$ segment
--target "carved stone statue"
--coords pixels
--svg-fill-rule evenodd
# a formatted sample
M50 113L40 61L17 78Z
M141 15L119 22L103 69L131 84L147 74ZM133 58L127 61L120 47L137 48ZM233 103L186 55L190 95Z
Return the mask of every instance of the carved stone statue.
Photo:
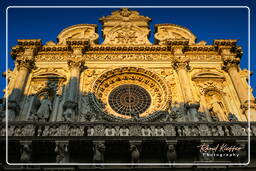
M169 164L174 163L176 160L177 154L176 156L176 151L174 145L170 144L169 146L168 144L167 154L166 152L167 161ZM171 166L170 164L169 167Z
M48 120L50 116L50 114L52 110L52 104L50 100L49 99L47 94L45 94L43 100L41 102L40 106L37 111L37 116L40 121L48 121Z
M97 164L95 165L97 168L101 168L104 166L99 164L100 163L104 163L104 157L105 147L104 143L100 142L98 142L94 144L93 151L93 162Z
M219 120L219 118L218 118L216 113L211 109L209 110L211 119L213 122L218 122Z
M65 163L69 162L68 146L68 144L66 143L56 143L56 145L55 152L57 153L56 158L56 163Z
M136 167L135 163L136 164L139 163L140 153L137 146L133 144L132 143L130 147L131 155L131 163L133 164L132 167Z
M29 144L27 143L23 144L21 146L20 153L21 151L20 162L23 163L27 163L31 162L31 158L32 150Z
M176 101L172 107L171 102L169 102L169 106L167 110L163 119L164 122L179 121L177 122L182 121L184 121L183 118L184 120L180 107L178 107L178 103Z
M225 110L225 108L223 104L218 98L216 94L213 94L211 97L210 107L210 111L212 111L212 115L213 114L218 117L220 121L227 121L227 116Z

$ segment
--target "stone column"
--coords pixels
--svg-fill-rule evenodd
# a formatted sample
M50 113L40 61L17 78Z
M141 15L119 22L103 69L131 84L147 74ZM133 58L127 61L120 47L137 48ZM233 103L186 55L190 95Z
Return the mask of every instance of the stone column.
M21 98L23 95L27 80L30 71L34 66L34 59L33 61L32 57L24 57L26 58L19 57L21 58L16 60L17 64L17 67L18 71L15 83L12 91L8 98L8 119L9 121L13 121L19 111L19 105Z
M80 57L73 57L68 60L68 64L70 68L70 79L68 85L67 94L65 102L63 108L64 106L64 120L69 121L74 121L76 117L76 110L78 102L77 103L79 89L79 85L81 68L83 68L84 62Z
M173 66L176 70L177 71L180 82L180 85L182 90L185 103L185 107L187 108L188 112L188 117L189 121L193 121L195 122L199 121L198 114L199 103L194 101L192 90L187 71L189 70L189 60L187 59L183 59L186 57L179 57L174 60Z
M225 66L226 71L228 72L230 76L236 91L239 98L241 102L242 105L245 101L249 100L248 99L248 89L247 89L242 85L242 81L240 75L238 71L239 69L238 65L238 61L234 60L233 61L227 62L227 64Z
M251 95L252 96L248 96L250 92L248 88L247 88L241 83L243 82L239 73L239 68L240 58L230 55L230 51L227 50L222 52L223 60L224 64L223 69L224 69L228 72L233 83L235 89L239 98L241 105L241 109L243 110L243 114L245 114L248 120L250 117L250 121L256 121L256 112L254 103L254 97ZM248 108L250 102L250 111L251 109L250 116L249 117L249 112Z

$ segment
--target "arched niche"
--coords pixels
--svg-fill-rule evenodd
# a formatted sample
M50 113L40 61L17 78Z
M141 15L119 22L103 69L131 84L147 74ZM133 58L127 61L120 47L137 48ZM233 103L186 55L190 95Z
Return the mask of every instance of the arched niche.
M211 90L211 89L205 92L205 97L207 105L207 107L209 111L211 116L213 117L217 117L219 121L228 121L228 116L229 112L227 103L226 103L224 98L222 92L220 92L216 90Z

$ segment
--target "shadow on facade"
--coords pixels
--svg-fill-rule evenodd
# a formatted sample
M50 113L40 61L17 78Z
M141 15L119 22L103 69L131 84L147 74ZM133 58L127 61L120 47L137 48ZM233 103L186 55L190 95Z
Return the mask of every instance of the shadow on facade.
M241 132L236 135L233 129L237 126L241 129L246 129L246 123L238 122L234 118L228 122L219 122L216 116L212 116L198 111L198 104L176 104L165 111L159 111L147 117L143 118L133 115L132 119L125 119L119 118L105 112L103 102L96 98L95 94L91 92L86 94L79 92L78 80L72 77L70 82L64 86L58 87L60 81L50 78L44 88L39 90L36 94L28 95L23 94L23 91L14 89L9 97L8 106L9 121L8 126L8 132L9 136L8 145L8 161L12 163L126 163L134 162L135 165L126 167L136 167L136 162L147 163L167 163L226 162L247 162L246 158L247 154L247 147L246 143L238 143L246 140L246 135ZM239 151L240 157L232 157L226 156L222 157L202 156L198 146L203 144L207 144L213 147L224 144L242 147L245 151ZM1 124L1 163L5 166L5 156L4 121ZM5 100L2 100L2 117L6 108ZM104 167L99 164L87 167Z

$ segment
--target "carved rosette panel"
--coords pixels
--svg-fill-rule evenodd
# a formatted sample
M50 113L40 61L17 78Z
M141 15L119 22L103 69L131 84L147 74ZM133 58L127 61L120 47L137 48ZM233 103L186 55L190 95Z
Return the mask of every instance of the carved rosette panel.
M151 103L148 109L144 112L138 115L141 117L145 117L157 111L165 110L168 105L168 99L170 99L170 93L168 89L167 84L156 74L148 70L142 68L130 67L123 67L121 68L117 68L106 72L99 76L92 86L91 90L96 96L98 98L104 103L105 107L104 109L106 113L112 114L112 115L124 118L131 118L131 116L122 115L114 111L109 104L109 96L112 91L116 88L122 85L136 85L141 87L146 90L149 94L151 98Z
M116 27L118 28L113 28L106 36L106 38L103 43L104 44L114 44L131 45L146 44L150 44L149 39L148 41L147 36L149 32L149 30L146 31L141 29L140 28L135 26L131 26L127 25L128 26L123 25L121 26Z

